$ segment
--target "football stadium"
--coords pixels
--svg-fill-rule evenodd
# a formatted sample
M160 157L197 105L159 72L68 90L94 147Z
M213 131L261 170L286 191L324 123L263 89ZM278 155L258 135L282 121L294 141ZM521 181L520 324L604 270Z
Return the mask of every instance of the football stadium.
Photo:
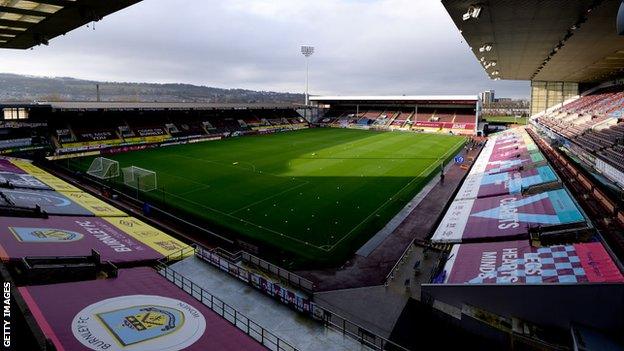
M303 102L222 102L100 101L99 84L96 101L0 101L0 272L3 282L4 350L270 350L275 351L468 349L493 350L624 350L624 2L616 0L552 0L492 1L441 0L442 5L488 78L530 82L530 116L484 117L485 94L459 95L453 90L437 95L308 95ZM0 1L0 49L19 51L53 43L55 38L144 2L79 0ZM315 48L303 45L302 52L309 59Z

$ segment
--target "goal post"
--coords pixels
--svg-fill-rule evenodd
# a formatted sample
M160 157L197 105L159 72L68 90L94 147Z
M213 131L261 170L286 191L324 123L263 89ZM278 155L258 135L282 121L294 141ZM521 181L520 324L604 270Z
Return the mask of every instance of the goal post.
M138 167L134 166L130 166L122 169L124 184L134 189L141 191L147 192L152 191L157 189L157 177L156 172Z
M114 178L118 177L120 173L120 169L119 162L114 160L109 159L102 157L96 157L92 162L86 173L96 178L105 180Z

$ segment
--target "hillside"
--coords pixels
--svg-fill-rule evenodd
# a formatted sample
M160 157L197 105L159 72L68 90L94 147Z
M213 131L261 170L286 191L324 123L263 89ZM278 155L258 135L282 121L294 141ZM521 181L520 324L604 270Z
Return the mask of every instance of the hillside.
M246 103L301 102L305 99L302 94L284 93L238 89L225 89L187 84L165 84L143 83L109 82L101 82L62 77L37 77L0 73L0 101L6 102L25 101L96 101L96 85L99 84L101 101L114 101L147 102L153 101L168 102L229 102Z

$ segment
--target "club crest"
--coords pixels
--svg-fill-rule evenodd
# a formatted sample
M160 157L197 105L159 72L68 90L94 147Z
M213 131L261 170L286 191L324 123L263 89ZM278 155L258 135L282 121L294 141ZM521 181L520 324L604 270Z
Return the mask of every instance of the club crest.
M86 307L74 317L71 327L74 337L87 348L94 350L175 351L187 349L203 336L206 325L205 319L201 312L185 302L167 297L148 295L129 295L102 300Z
M98 318L117 340L121 345L126 346L161 337L174 332L182 327L184 323L184 316L181 311L171 308L163 306L146 305L142 306L130 307L125 309L100 313L96 314Z

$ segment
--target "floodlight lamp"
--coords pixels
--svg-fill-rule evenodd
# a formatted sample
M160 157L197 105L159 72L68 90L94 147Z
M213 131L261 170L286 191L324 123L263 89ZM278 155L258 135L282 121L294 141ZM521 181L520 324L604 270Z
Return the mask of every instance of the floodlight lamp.
M495 67L497 65L497 61L491 61L490 63L492 67Z
M301 52L305 57L309 57L313 55L314 51L314 46L304 45L302 46L301 47Z
M462 15L462 20L467 21L473 18L475 19L479 18L482 8L479 6L473 5L468 8L467 12Z
M474 6L472 12L472 17L475 18L479 18L482 8L478 6Z
M484 52L490 52L493 48L492 44L485 44L479 48L479 52L483 53Z

